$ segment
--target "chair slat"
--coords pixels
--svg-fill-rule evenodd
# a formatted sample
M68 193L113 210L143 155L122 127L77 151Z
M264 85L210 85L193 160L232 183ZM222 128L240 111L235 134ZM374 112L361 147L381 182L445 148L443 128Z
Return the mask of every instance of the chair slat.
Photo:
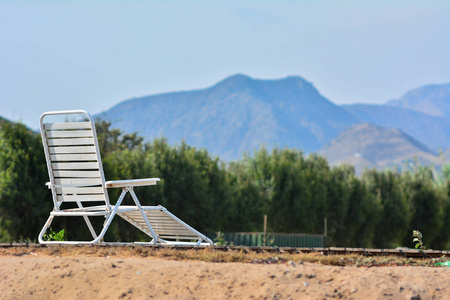
M102 194L104 193L104 189L100 186L101 187L58 187L56 188L56 192L58 195L69 194L85 195L90 194Z
M55 170L84 170L95 169L99 169L99 165L98 162L75 162L73 163L52 163L52 169Z
M158 237L165 239L185 239L183 240L187 239L191 240L192 239L194 240L200 238L197 236L186 236L170 235L161 235Z
M61 146L63 147L49 147L49 153L52 154L79 154L96 153L96 147L94 146L79 146L67 147Z
M152 224L154 223L155 225L156 226L157 226L162 229L171 228L184 228L183 226L178 223L173 223L176 222L172 220L172 223L167 223L161 224L163 223L157 222L152 222Z
M75 138L71 139L47 139L47 145L50 146L64 146L83 145L94 145L94 138Z
M99 185L103 184L101 178L66 178L60 179L58 178L54 180L54 184L58 186L58 185L69 186L93 186Z
M196 238L196 236L191 233L193 232L185 231L161 231L155 230L155 233L159 235L160 237L165 236L167 237L172 236L183 236L186 238ZM197 237L198 239L198 236Z
M44 129L49 130L55 130L74 129L92 129L91 123L89 122L65 122L63 123L46 123L42 125L44 125Z
M75 195L77 196L71 195L58 195L57 198L58 202L73 202L80 201L84 202L93 201L106 201L105 195L103 194L98 194L94 195Z
M53 171L53 176L56 178L100 178L101 180L101 175L99 171L65 171L55 170L57 171Z
M50 155L51 162L64 161L97 161L98 158L96 154L54 154Z
M46 131L46 134L47 138L69 138L88 137L93 137L93 133L92 130L65 130L63 131Z

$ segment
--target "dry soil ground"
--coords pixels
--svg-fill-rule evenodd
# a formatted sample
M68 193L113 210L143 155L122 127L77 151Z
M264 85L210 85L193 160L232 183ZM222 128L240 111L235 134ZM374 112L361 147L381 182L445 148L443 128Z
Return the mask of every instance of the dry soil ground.
M208 262L198 259L186 259L172 255L142 255L120 251L106 252L42 251L34 249L0 249L0 299L190 299L330 299L334 298L351 299L450 299L450 267L394 266L374 267L336 266L307 262L303 260L274 263Z

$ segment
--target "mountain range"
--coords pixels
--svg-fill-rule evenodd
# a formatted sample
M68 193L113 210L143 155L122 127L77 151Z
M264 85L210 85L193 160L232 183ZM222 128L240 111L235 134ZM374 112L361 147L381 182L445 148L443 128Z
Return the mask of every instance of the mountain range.
M450 85L430 85L411 90L398 99L392 100L383 105L356 104L339 106L325 97L309 82L302 77L292 76L275 80L254 79L241 73L227 78L206 89L160 94L126 100L96 116L112 122L112 126L127 132L137 132L148 139L165 136L171 144L184 140L189 144L201 148L205 148L225 161L238 159L246 152L250 152L265 144L266 148L279 147L301 148L305 153L318 152L327 157L332 165L346 162L354 164L357 168L368 167L386 167L400 164L404 161L415 157L423 163L439 164L438 149L442 149L446 155L450 158Z
M359 122L358 118L321 95L313 85L301 77L289 77L279 80L258 80L239 74L228 78L207 89L155 95L132 99L122 102L101 114L100 117L110 120L114 126L120 128L126 132L138 132L149 139L162 136L168 137L169 142L175 143L183 139L189 144L207 149L225 160L239 159L245 151L251 151L263 144L269 147L293 147L300 148L306 152L315 152L349 126Z
M366 167L384 168L402 164L414 158L425 164L443 164L442 152L450 161L450 84L424 86L407 92L403 96L380 105L360 104L338 106L323 95L309 82L298 75L275 80L254 79L241 73L227 78L206 89L159 94L126 100L95 116L110 121L113 127L128 133L136 132L147 140L159 137L166 137L170 143L175 144L183 140L194 147L205 148L225 161L240 159L244 152L251 152L262 145L270 149L274 147L298 148L307 154L315 151L327 158L332 166L344 162L353 164L359 172Z

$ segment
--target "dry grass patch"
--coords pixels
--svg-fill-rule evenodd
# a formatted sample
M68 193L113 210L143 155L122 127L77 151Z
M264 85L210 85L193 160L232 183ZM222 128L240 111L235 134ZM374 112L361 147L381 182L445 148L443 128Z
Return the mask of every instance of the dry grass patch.
M320 252L307 254L303 253L294 254L288 253L278 253L276 254L263 251L249 251L246 249L232 249L196 248L197 249L188 248L156 247L136 245L118 246L79 246L71 245L69 246L27 247L12 247L0 248L0 255L5 256L16 256L39 255L65 257L81 256L94 257L143 257L173 260L188 260L209 262L230 263L286 264L301 264L305 262L327 265L342 266L374 267L377 266L434 266L438 262L443 262L450 259L444 256L440 258L409 258L390 256L374 256L350 255L324 255Z

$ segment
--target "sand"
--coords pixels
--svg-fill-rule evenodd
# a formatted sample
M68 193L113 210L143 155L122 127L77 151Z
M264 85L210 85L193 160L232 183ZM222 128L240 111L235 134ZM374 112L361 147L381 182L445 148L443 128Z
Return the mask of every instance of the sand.
M278 264L232 263L212 263L197 261L182 261L151 257L125 257L117 256L95 257L77 255L61 257L32 252L21 256L7 255L0 255L0 299L236 299L423 299L450 299L450 267L419 267L415 266L389 267L348 267L328 266L318 264L293 262Z

